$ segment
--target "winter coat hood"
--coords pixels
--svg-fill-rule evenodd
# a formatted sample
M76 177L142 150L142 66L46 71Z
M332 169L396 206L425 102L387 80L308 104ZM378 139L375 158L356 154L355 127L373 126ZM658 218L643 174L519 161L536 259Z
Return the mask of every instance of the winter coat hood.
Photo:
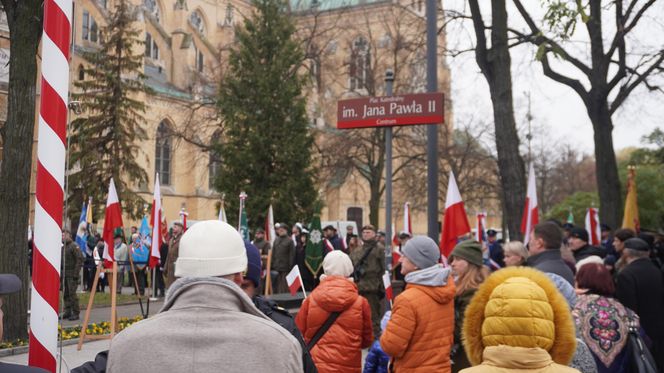
M315 292L311 295L319 306L327 312L341 312L351 307L358 297L359 296L357 287L350 279L339 276L326 276L326 277L317 288L322 290Z
M524 372L541 373L580 373L575 369L555 363L547 351L541 348L526 348L501 345L488 347L484 351L482 364L471 368L462 370L461 373L505 373L509 372L520 373Z
M553 360L559 364L567 365L574 355L576 346L575 330L568 304L551 280L543 272L523 267L514 267L500 270L491 275L479 288L465 312L465 320L462 331L465 350L470 361L474 365L480 364L486 347L503 345L526 348L540 348L548 352Z

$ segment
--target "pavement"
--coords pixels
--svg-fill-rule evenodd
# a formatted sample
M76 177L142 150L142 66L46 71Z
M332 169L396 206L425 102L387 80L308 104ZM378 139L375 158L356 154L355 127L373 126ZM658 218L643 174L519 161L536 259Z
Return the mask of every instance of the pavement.
M56 372L66 373L70 370L83 364L88 361L92 361L97 353L109 349L111 340L101 340L85 343L83 345L81 351L77 351L77 345L75 344L64 346L62 348L62 359L58 358L58 368ZM19 354L0 358L0 361L7 363L12 363L16 364L27 365L28 357L28 353Z

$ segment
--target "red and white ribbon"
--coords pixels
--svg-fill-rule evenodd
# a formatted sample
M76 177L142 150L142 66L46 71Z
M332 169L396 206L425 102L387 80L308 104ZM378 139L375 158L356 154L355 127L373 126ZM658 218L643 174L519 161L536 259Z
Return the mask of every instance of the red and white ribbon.
M58 309L61 256L61 234L64 194L63 189L64 183L69 81L69 53L71 29L72 7L72 0L45 0L44 5L44 15L42 45L41 84L41 96L38 135L34 244L29 346L29 364L55 373L58 333Z

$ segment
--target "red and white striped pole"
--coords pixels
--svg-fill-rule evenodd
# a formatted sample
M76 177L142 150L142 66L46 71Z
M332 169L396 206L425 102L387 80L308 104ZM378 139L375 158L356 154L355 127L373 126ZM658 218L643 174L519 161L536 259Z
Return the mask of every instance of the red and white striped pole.
M56 355L58 336L58 313L61 254L61 233L64 195L64 184L69 81L69 56L72 10L72 0L45 0L42 44L41 85L41 94L38 136L34 245L29 347L29 365L39 367L52 372L56 372Z

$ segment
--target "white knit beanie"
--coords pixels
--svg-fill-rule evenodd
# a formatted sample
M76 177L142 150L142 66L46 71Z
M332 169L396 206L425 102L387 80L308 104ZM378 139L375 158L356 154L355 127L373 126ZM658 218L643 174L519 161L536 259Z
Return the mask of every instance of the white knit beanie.
M326 255L323 262L323 268L325 276L335 276L350 277L354 269L352 262L348 255L339 250L334 250Z
M175 277L214 277L240 273L246 270L248 261L243 240L238 231L227 223L216 220L200 221L188 228L181 238L179 244L179 255L175 265Z

